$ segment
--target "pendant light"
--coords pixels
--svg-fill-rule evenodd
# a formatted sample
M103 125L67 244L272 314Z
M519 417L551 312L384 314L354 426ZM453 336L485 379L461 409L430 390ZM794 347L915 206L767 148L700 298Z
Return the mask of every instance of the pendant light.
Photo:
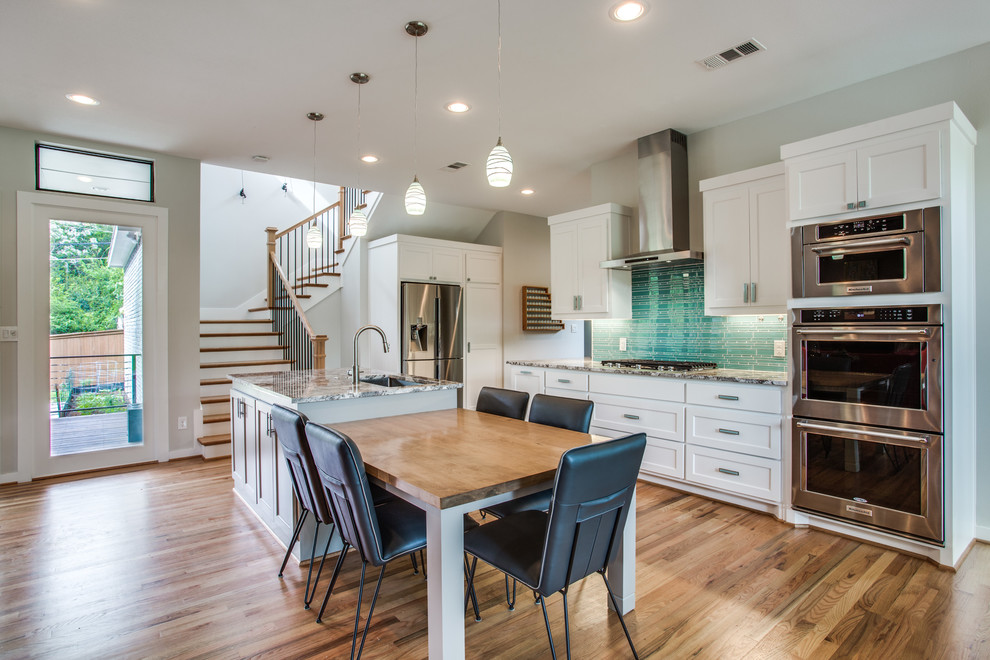
M314 112L309 112L306 117L315 123L313 123L313 197L312 212L315 216L316 210L316 154L317 150L316 127L316 123L323 120L324 116L322 113ZM319 249L323 243L323 237L315 217L312 225L306 234L306 238L307 246L311 249Z
M360 162L361 122L361 87L369 81L371 77L367 74L358 72L350 74L350 80L357 85L358 94L357 113L357 125L356 154ZM367 235L368 219L362 208L357 207L353 209L349 219L348 225L350 234L356 238ZM360 171L361 165L359 165L358 176L358 191L362 190L360 180Z
M426 196L423 187L418 180L418 176L415 172L418 166L417 157L418 111L418 38L426 34L429 28L423 21L410 21L405 26L405 31L416 38L415 59L414 96L414 177L405 194L405 207L407 214L416 216L424 214L426 206Z
M513 168L512 158L507 150L503 145L501 134L501 115L502 103L501 80L501 0L497 2L498 22L497 68L498 72L498 130L499 136L496 144L488 156L486 170L489 184L494 187L506 187L510 184Z

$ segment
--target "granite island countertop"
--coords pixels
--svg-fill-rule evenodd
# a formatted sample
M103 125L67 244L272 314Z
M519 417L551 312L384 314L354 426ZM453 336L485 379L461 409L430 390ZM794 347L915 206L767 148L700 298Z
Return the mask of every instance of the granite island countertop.
M362 382L354 387L348 368L337 369L286 371L273 372L228 374L232 382L231 388L250 394L263 394L268 399L274 398L295 404L372 397L392 396L410 393L462 388L462 383L439 380L404 374L395 374L374 370L361 370L362 377L392 375L417 384L403 387L390 387Z
M558 369L617 374L626 374L650 377L675 378L693 380L746 383L779 386L786 386L788 382L786 372L720 368L682 372L656 371L622 367L603 366L601 362L586 358L574 358L572 359L535 360L510 360L505 363L512 365L539 368Z

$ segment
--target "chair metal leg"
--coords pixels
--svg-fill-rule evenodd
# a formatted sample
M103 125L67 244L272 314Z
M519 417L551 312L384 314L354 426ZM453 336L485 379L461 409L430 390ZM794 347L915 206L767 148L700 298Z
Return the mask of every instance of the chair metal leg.
M384 564L381 568L372 600L361 639L361 643L357 655L357 660L361 660L360 659L365 643L367 634L380 590L386 566ZM364 586L365 569L368 563L363 563L362 568L361 584L359 594L355 624L354 638L352 640L351 660L355 660L354 653L354 643L356 642L357 630L360 616L361 602Z
M635 660L639 660L637 652L621 612L616 598L606 577L604 569L598 571L604 581L611 601L614 609L620 620L621 625L632 652Z
M541 596L539 600L542 609L546 627L551 652L553 660L556 660L556 655L552 637L552 634L548 615L545 602L545 598Z
M412 564L414 575L419 573L417 560L415 552L409 554L410 559Z
M570 660L571 657L569 635L569 622L567 600L567 588L565 587L561 592L563 599L564 614L565 636L565 640L567 660Z
M291 550L295 545L297 541L304 523L309 512L309 509L304 509L297 520L297 522L291 539L287 546L286 552L277 577L282 578L285 567L291 554Z
M508 573L504 575L506 599L509 611L514 611L514 606L516 599L516 590L517 582L513 577L511 596L510 600L509 583L509 578Z
M332 522L330 525L330 532L322 555L317 573L312 585L312 590L310 590L310 576L312 573L312 568L315 557L315 553L311 557L309 571L307 578L306 593L305 595L304 608L308 610L315 595L324 566L325 560L335 532L335 526ZM318 523L314 534L313 551L315 552L316 543L319 527Z
M465 567L465 574L467 582L467 592L465 596L465 611L467 608L469 598L473 607L476 623L482 620L473 583L477 562L477 557L473 557L472 562L468 563L468 556L466 552L464 555Z
M342 547L340 552L329 584L318 615L316 621L318 623L322 623L322 617L336 582L338 578L345 558L351 546L345 542Z
M423 575L425 581L428 577L427 572L427 563L424 555L424 551L421 549L419 552L420 563L422 566Z

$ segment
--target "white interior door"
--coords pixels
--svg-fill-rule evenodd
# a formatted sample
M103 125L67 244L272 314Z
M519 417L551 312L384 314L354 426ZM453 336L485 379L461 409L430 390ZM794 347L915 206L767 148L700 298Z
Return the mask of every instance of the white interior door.
M18 324L19 328L18 371L22 386L18 396L18 471L20 480L168 459L166 287L164 274L167 261L167 209L115 201L23 192L18 194ZM51 233L54 222L122 227L121 239L136 243L138 262L128 262L136 275L137 312L131 312L130 343L128 350L110 350L97 359L52 357L50 334ZM119 385L122 401L89 401L81 407L92 412L101 408L109 414L72 417L66 414L66 398L112 391ZM57 379L59 391L52 385Z

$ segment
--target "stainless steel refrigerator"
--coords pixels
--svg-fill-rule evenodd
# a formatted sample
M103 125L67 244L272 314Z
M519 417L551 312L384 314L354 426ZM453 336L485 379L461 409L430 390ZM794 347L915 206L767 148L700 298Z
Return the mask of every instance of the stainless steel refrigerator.
M461 287L456 285L413 283L401 284L401 302L400 319L402 355L401 369L403 373L458 382L463 382L464 367L463 334L463 308ZM458 390L458 400L461 396L461 390Z

